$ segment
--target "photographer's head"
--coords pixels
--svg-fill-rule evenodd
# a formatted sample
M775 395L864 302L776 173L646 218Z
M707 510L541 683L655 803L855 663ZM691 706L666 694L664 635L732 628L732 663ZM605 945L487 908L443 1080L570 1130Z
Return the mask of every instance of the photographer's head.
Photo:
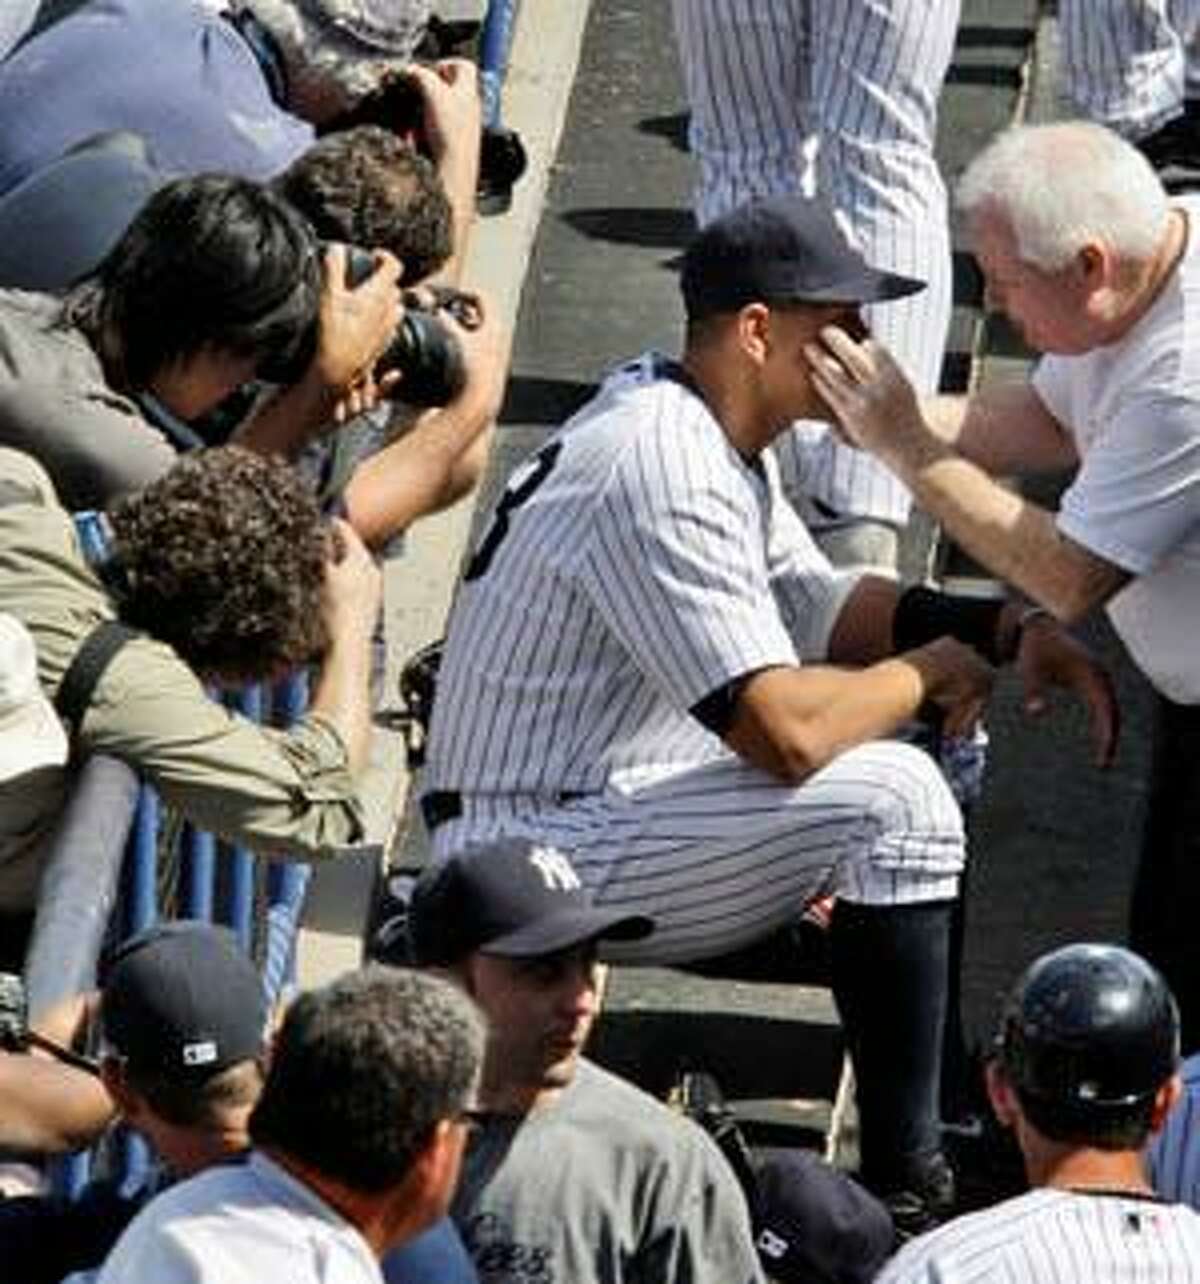
M118 603L121 619L171 646L195 671L208 678L231 682L262 679L312 659L324 649L326 638L321 600L331 533L306 482L281 458L266 458L239 447L222 447L183 456L160 480L116 502L109 511L115 553L128 581L127 591Z
M447 194L433 163L390 130L373 124L330 133L315 143L272 183L275 189L306 217L320 239L391 251L403 264L401 284L408 287L434 274L449 260L453 249L453 215Z
M246 0L246 5L269 32L278 47L286 71L288 109L320 126L348 110L357 100L377 89L384 78L408 66L425 36L431 12L431 0Z
M219 175L202 175L172 181L151 197L92 276L66 296L64 317L87 333L105 365L107 378L122 391L154 390L172 412L186 419L211 407L194 405L211 399L213 405L262 366L282 362L312 330L317 314L321 280L318 246L308 225L286 202L266 186L244 179ZM188 387L188 374L199 387ZM207 388L214 381L228 386Z

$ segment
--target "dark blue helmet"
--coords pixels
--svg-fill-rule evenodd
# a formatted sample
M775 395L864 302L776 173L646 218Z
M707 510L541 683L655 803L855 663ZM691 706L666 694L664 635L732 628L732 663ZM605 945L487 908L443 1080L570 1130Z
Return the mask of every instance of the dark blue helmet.
M1007 1076L1020 1094L1044 1103L1080 1109L1126 1109L1148 1100L1176 1070L1179 1059L1179 1020L1177 1006L1162 976L1140 956L1113 945L1075 944L1047 953L1034 962L1015 985L1004 1014L996 1048Z

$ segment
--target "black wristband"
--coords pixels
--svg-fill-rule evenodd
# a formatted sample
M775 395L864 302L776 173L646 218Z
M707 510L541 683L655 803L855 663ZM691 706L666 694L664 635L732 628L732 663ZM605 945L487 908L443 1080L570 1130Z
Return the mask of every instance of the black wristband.
M970 646L991 664L1002 664L1006 658L998 654L997 643L998 622L1005 605L1004 601L954 597L919 584L906 590L899 597L894 611L892 630L894 651L898 653L918 647L939 637L948 635Z

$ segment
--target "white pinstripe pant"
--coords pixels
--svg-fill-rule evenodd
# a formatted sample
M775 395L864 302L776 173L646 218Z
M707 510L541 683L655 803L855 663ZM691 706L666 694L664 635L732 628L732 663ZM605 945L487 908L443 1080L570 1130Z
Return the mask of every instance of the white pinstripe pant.
M954 898L965 853L960 811L935 764L923 752L905 744L880 741L851 748L799 786L786 785L730 754L626 793L613 789L559 806L539 806L528 800L465 796L463 816L439 826L433 836L434 857L443 858L469 845L512 833L557 845L568 854L598 903L654 916L659 928L646 942L612 949L612 958L635 963L678 962L720 954L751 942L795 919L809 899L829 893L869 904L913 903Z
M960 0L674 0L676 33L692 115L691 142L700 167L694 206L701 224L756 195L813 189L845 213L866 258L875 266L926 280L928 288L914 296L867 310L872 331L892 350L920 391L936 390L949 322L952 282L946 191L933 152L937 99L951 58L959 14ZM837 520L807 502L809 496L842 517L870 517L903 524L910 506L906 490L881 464L837 442L825 425L805 422L776 444L786 491L814 530Z
M1084 114L1132 139L1140 139L1183 111L1185 97L1200 97L1200 0L1059 0L1063 90Z

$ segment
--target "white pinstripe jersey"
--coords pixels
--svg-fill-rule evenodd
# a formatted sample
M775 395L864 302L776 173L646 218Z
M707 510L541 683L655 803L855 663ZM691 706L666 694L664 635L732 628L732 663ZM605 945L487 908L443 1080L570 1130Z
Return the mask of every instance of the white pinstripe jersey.
M664 373L670 363L651 353L617 370L587 405L513 476L468 566L452 612L427 757L427 788L544 795L601 789L616 774L666 771L708 760L726 750L687 710L733 678L769 666L823 657L832 623L857 576L832 570L780 494L773 460L740 458L699 396Z
M963 1216L906 1244L877 1277L877 1284L1069 1284L1117 1284L1124 1281L1153 1281L1157 1284L1189 1284L1200 1279L1200 1216L1188 1208L1136 1197L1040 1188L982 1211Z

